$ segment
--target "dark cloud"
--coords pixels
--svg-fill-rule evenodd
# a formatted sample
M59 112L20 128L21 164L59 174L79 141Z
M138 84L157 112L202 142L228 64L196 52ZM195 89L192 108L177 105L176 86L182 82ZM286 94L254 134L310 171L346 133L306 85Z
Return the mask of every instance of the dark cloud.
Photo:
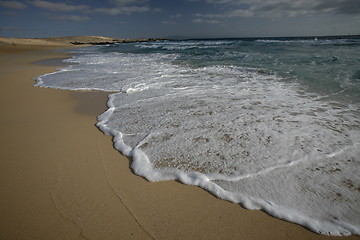
M39 0L35 0L31 2L34 6L52 11L81 11L89 9L89 7L85 5L72 5L65 3L60 2L56 3L48 1Z
M335 0L322 0L315 8L316 10L321 11L327 10L336 14L340 14L351 15L360 14L360 1L358 0L341 0L343 1Z
M360 0L284 0L274 0L270 1L258 0L202 0L207 3L211 4L224 11L224 14L217 14L217 16L226 17L276 17L285 17L300 16L322 14L344 14L351 15L360 14ZM223 10L227 8L227 12Z
M15 9L24 9L28 7L25 4L18 1L0 1L0 6L3 7Z

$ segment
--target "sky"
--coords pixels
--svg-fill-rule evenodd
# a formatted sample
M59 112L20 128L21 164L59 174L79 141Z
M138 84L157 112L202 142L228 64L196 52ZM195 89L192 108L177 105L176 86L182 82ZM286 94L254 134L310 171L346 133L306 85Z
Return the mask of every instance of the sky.
M18 37L22 38L66 36L106 36L116 38L218 38L241 37L276 37L297 36L354 35L360 34L360 0L61 0L30 0L4 1L0 0L0 37Z

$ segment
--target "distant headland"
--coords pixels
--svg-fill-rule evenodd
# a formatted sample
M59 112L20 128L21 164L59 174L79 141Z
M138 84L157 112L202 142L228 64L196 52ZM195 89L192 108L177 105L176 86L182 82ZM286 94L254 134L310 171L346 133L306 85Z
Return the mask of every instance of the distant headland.
M61 37L39 38L4 38L0 37L0 45L18 46L25 45L32 45L36 46L43 45L51 46L68 45L103 45L119 43L147 42L150 42L164 40L168 40L163 38L149 38L127 39L123 39L106 37L98 36L68 36L66 37Z

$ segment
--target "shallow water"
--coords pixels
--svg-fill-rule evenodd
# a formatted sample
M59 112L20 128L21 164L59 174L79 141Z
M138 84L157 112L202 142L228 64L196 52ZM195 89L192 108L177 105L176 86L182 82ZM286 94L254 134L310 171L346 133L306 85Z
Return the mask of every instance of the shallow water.
M125 155L133 157L133 171L151 181L176 179L184 183L201 186L220 198L240 203L249 209L261 209L276 217L300 224L318 233L333 235L360 234L360 178L358 172L360 164L360 64L360 39L227 39L172 41L148 43L139 43L82 48L76 50L74 57L68 60L71 65L54 73L38 77L38 86L77 90L84 89L118 92L109 96L108 111L99 116L98 127L107 134L114 136L115 147Z

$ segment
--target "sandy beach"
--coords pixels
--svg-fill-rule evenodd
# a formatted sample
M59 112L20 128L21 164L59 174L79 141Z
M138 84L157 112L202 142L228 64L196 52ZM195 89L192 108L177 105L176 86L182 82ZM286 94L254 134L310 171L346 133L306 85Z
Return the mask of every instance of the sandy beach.
M2 112L0 120L1 136L0 167L0 239L8 240L17 239L198 239L315 239L360 239L360 236L340 237L331 237L318 235L300 226L274 218L260 211L247 210L236 204L218 199L209 193L197 187L184 185L174 181L164 182L149 182L133 174L130 168L130 159L123 156L113 148L111 137L103 135L96 127L96 117L106 110L107 94L99 92L77 92L35 87L33 77L56 70L56 66L33 64L41 60L69 57L68 53L54 52L54 50L74 47L69 42L37 40L32 41L18 40L0 44L1 108Z

